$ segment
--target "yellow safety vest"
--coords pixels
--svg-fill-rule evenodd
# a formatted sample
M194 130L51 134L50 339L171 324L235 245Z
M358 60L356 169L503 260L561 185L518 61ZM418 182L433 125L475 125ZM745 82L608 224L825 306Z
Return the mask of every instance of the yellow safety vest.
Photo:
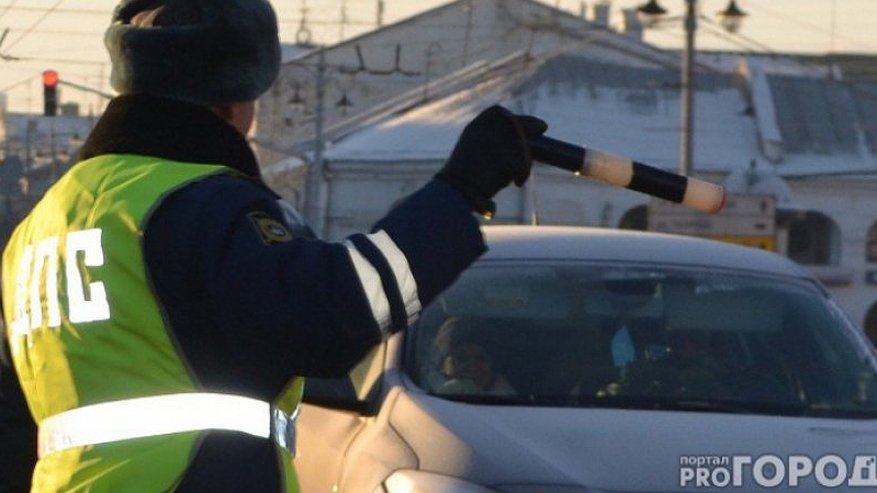
M32 413L39 426L39 459L33 478L34 492L92 491L117 493L172 491L184 475L200 434L213 429L234 430L276 441L283 466L285 492L298 490L291 459L294 446L294 422L304 382L296 377L273 404L243 396L203 392L189 374L167 328L144 266L141 237L147 217L170 192L186 184L219 173L235 173L225 166L182 163L135 155L105 155L80 162L59 180L16 229L3 253L2 300L12 359Z

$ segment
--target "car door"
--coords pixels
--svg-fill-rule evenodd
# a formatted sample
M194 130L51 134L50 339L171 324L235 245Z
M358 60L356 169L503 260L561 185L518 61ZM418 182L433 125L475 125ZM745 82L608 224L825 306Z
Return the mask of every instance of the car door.
M302 408L296 424L296 439L297 453L294 461L302 492L333 492L341 475L346 453L357 434L366 426L380 405L381 383L386 353L386 342L377 346L352 369L346 377L335 379L309 378L306 381Z

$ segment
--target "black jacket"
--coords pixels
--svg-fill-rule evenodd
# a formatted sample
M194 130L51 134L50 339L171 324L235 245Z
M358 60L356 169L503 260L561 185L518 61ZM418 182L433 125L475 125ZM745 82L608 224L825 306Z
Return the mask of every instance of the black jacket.
M141 154L173 161L227 165L241 175L215 175L188 185L168 195L145 221L142 244L148 277L182 355L202 390L241 394L271 401L293 375L324 377L342 376L380 340L383 333L362 285L363 281L350 257L353 248L377 270L389 305L393 331L403 329L407 318L405 301L386 253L365 235L352 235L345 244L315 240L307 228L296 222L275 194L262 183L253 153L235 129L202 107L140 95L120 97L112 101L84 146L82 159L107 154ZM402 252L416 284L419 303L424 307L484 251L481 234L467 202L457 190L442 182L431 181L397 206L375 225ZM177 491L279 491L276 456L269 442L235 432L209 432ZM264 221L285 227L279 236L265 235Z
M36 460L36 427L29 413L14 371L6 357L5 341L0 341L0 493L22 493L30 490L31 472Z

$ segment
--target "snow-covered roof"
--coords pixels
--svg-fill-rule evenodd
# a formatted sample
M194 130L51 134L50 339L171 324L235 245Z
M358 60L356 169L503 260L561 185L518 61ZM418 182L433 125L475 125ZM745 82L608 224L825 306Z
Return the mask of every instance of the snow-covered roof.
M681 120L677 70L662 67L642 68L592 61L584 57L564 56L550 61L515 93L517 110L537 115L549 123L549 135L559 139L623 155L648 164L674 170L678 162L680 124ZM742 113L746 106L745 100L729 75L717 73L699 75L695 109L694 167L701 170L728 169L735 149L751 148L756 145L749 120Z
M677 160L679 124L679 96L672 84L675 72L664 68L644 69L607 64L573 56L561 56L546 63L531 77L516 87L497 85L488 90L481 85L365 129L334 145L326 157L335 160L439 160L447 156L463 126L482 109L494 103L500 103L517 112L533 114L549 123L548 136L621 154L661 167L674 168ZM710 90L699 92L697 112L699 139L696 151L698 161L712 168L726 166L726 153L731 149L755 146L754 137L747 135L746 117L740 115L746 103L726 78L710 76ZM708 116L718 113L724 116L721 121Z
M786 182L776 174L776 170L765 166L758 166L753 164L748 168L738 168L734 170L723 180L722 185L729 194L758 195L771 195L775 198L777 209L788 211L796 211L802 209L793 198L790 188Z
M484 83L371 126L333 144L325 156L333 161L437 161L446 158L464 125L485 107L498 102L515 111L537 115L549 124L548 136L626 156L665 169L677 168L681 122L677 69L657 65L650 67L615 64L589 59L584 52L554 57L524 80ZM766 98L750 100L747 80L733 71L710 70L698 73L695 112L693 171L728 171L749 166L752 161L766 162L761 139L776 138L783 150L775 168L781 176L846 171L877 171L877 104L869 86L855 87L823 76L804 66L797 73L785 58L774 71L769 60L765 63ZM759 111L775 120L775 135L759 133L768 129L752 115Z
M282 160L263 167L261 170L263 176L267 178L272 178L276 176L293 173L298 174L304 174L306 171L306 162L298 157L289 157Z
M288 63L317 49L317 47L310 45L305 45L294 43L281 43L281 59L282 63Z
M423 105L372 126L368 126L335 144L325 152L325 157L330 160L376 161L432 161L446 157L456 141L463 127L482 110L507 92L508 84L489 81L469 89L464 90L431 104Z
M678 65L678 55L647 44L639 37L614 31L606 25L589 21L536 0L456 0L400 21L303 55L295 59L286 59L275 86L261 98L257 133L261 139L283 148L307 149L312 147L315 139L318 66L324 64L327 83L322 85L323 103L320 116L323 139L335 140L366 120L370 123L402 108L410 108L415 100L421 104L426 97L436 98L436 82L479 66L490 65L519 53L537 57L552 56L573 46L586 46L591 57L633 63L661 63L667 66ZM280 154L264 147L260 152L260 158L264 163L282 159ZM337 104L343 100L353 102L352 106Z

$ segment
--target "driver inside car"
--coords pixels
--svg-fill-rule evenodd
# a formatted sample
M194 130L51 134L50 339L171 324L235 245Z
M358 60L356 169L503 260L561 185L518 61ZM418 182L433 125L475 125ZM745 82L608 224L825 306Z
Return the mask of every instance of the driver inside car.
M438 331L437 344L446 346L445 356L441 362L440 371L445 380L435 390L436 394L449 395L466 395L511 396L517 393L505 377L496 370L493 356L489 352L489 338L484 327L471 319L455 317L448 320Z

